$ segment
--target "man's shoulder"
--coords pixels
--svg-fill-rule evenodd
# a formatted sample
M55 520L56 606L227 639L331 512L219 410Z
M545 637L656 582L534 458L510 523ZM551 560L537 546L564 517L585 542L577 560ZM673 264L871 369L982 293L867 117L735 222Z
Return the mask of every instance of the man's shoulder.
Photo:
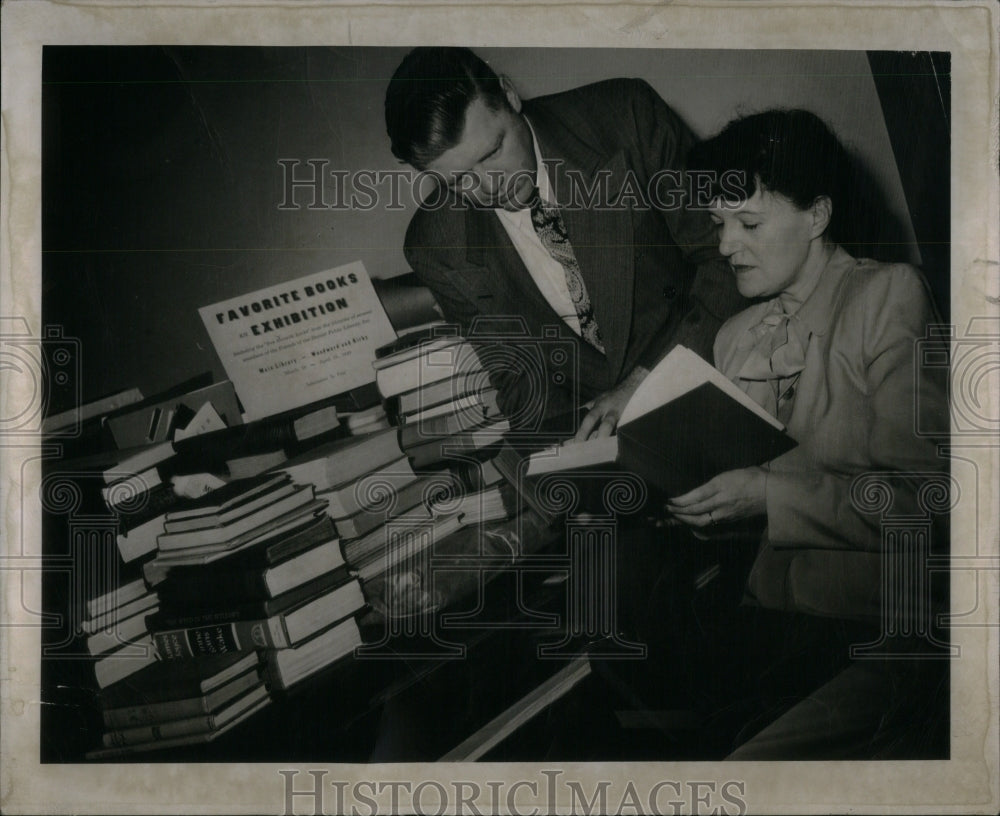
M595 105L620 107L629 105L635 98L646 98L652 95L656 95L656 91L644 79L620 77L603 80L563 91L531 98L525 102L530 107L545 109L567 105L586 107Z
M441 206L432 206L425 204L416 209L407 228L404 241L404 251L408 254L415 252L442 255L463 251L465 240L465 209L453 207L450 201Z

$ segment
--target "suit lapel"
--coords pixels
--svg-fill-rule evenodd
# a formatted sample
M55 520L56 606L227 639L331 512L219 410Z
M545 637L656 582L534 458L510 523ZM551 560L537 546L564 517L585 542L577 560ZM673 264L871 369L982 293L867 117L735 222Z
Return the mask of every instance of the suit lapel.
M524 109L537 136L558 204L601 331L608 356L602 355L585 342L579 342L581 374L593 381L607 381L609 386L619 378L624 360L633 315L634 261L631 212L626 208L586 207L571 199L582 183L592 190L598 182L599 197L614 201L627 170L623 154L602 152L587 121L569 121L554 112L534 108L529 101ZM474 269L463 273L474 292L494 295L498 304L511 303L534 324L562 323L538 289L494 211L469 209L465 213L468 259Z
M563 219L603 337L610 372L616 380L623 365L633 313L634 269L633 234L631 215L629 209L604 206L585 207L571 201L573 187L566 175L568 167L557 171L561 202ZM625 168L624 157L619 152L582 177L590 187L599 181L608 192L599 196L613 202L620 190ZM584 168L576 168L582 175Z

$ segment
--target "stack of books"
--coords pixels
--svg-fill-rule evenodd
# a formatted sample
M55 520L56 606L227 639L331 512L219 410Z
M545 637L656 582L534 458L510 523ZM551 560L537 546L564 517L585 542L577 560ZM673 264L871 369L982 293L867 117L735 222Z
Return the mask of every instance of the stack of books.
M281 466L278 471L290 477L294 483L313 487L317 499L326 502L326 512L336 526L348 567L356 571L363 584L384 572L389 565L397 562L403 551L419 551L431 541L440 540L469 523L508 517L511 502L500 499L500 474L489 460L481 462L474 458L434 459L435 467L417 470L400 444L400 429L391 428L346 441L320 446Z
M377 387L391 419L398 425L458 412L485 419L499 416L494 388L475 348L458 333L457 327L444 324L410 332L401 336L395 341L376 350L376 358L373 362Z
M93 754L96 758L209 741L266 705L273 689L285 689L351 652L362 640L354 616L366 606L360 584L347 570L335 526L311 486L295 484L287 474L271 473L231 483L196 500L189 500L164 514L155 557L143 564L144 583L154 587L155 604L138 613L144 624L141 636L149 646L149 666L130 673L148 678L117 684L105 708L123 711L107 718L104 746Z
M87 753L89 759L112 758L155 750L210 742L263 708L270 698L262 676L258 652L234 652L190 661L166 662L156 661L101 691L100 700L103 729L101 746Z
M94 656L93 668L98 687L104 688L142 669L156 660L145 617L159 609L158 593L149 589L142 578L136 578L86 602L80 633L88 653Z
M358 611L365 605L360 587L346 570L335 528L325 513L325 503L315 498L313 486L295 484L287 474L267 474L250 479L235 481L182 511L168 512L148 578L155 581L161 601L161 610L147 618L154 645L162 659L187 658L219 653L290 648Z
M383 398L388 416L399 428L399 445L415 470L432 469L449 459L459 458L484 460L492 457L503 436L511 428L499 408L495 390L475 348L450 325L431 326L402 336L392 343L378 349L373 365L376 371L376 384Z

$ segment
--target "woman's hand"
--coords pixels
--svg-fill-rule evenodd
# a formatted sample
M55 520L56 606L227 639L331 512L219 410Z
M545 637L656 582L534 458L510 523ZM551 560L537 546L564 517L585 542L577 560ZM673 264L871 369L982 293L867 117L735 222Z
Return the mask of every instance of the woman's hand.
M704 528L720 523L729 523L766 514L766 470L761 467L752 467L722 473L700 486L683 495L667 500L666 509L677 519L693 527Z

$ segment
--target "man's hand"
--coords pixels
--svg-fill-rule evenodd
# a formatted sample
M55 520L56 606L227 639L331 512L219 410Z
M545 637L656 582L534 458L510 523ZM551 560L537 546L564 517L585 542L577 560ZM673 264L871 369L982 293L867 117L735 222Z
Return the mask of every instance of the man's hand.
M718 523L732 522L766 514L766 470L761 467L752 467L722 473L686 494L667 500L666 509L677 519L696 528L708 527Z
M649 373L649 370L637 365L632 371L619 385L596 398L592 407L582 420L573 441L583 441L591 438L608 437L615 431L622 412L635 390Z

